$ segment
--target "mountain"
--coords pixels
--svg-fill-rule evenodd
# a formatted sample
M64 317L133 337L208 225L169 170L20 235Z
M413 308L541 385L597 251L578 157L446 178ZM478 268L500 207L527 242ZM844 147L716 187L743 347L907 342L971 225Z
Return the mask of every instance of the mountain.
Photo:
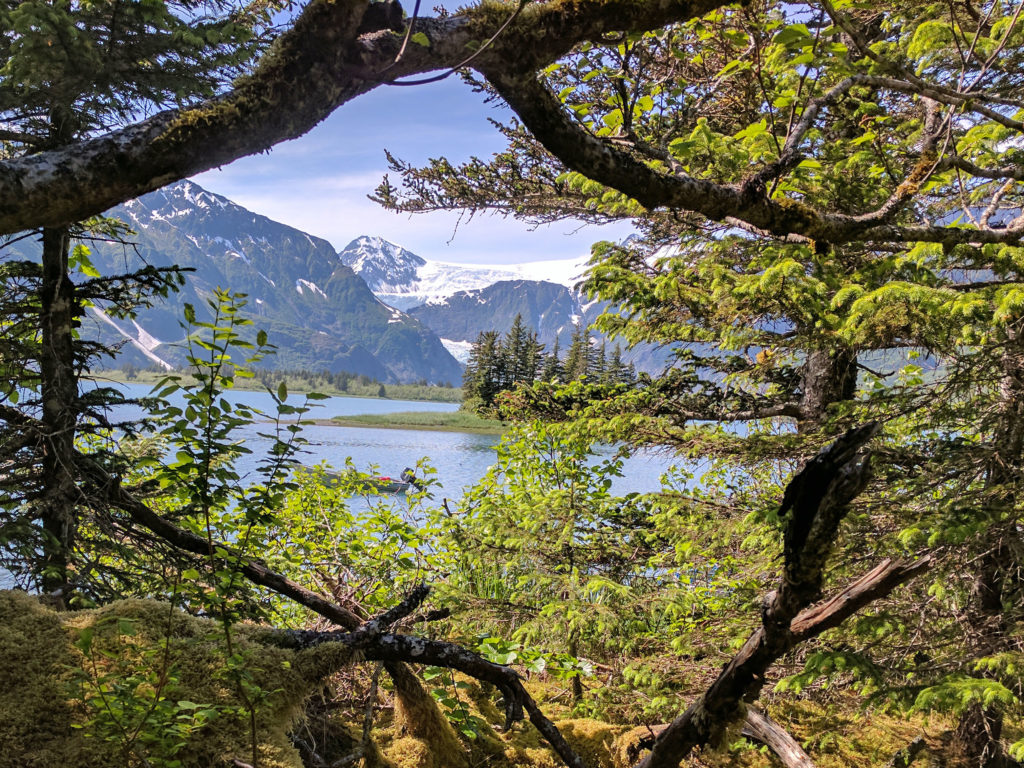
M111 210L108 215L121 219L135 230L134 245L93 244L93 262L102 274L122 273L148 263L158 266L177 265L193 269L182 292L149 309L141 310L134 321L94 316L95 332L105 339L120 337L130 340L139 363L147 365L158 359L177 364L183 360L182 304L194 304L199 320L210 320L207 300L219 285L248 295L243 315L267 332L278 353L264 360L266 366L361 373L388 382L409 382L423 379L437 383L461 381L461 368L435 335L419 321L377 299L359 276L342 262L330 243L252 212L193 183L184 180Z
M507 333L518 313L527 326L538 333L538 338L550 351L557 337L564 354L570 343L575 323L591 324L607 307L606 302L590 302L573 288L586 269L586 259L534 262L496 267L445 263L428 260L380 237L362 236L354 240L339 253L340 259L364 279L377 297L386 303L402 308L440 336L443 344L460 362L466 363L473 342L484 329ZM670 353L648 344L623 352L623 360L651 373L661 371L670 361ZM600 344L602 340L598 335L593 343Z
M584 310L577 295L567 287L550 282L523 280L501 280L481 289L460 291L448 297L410 309L409 313L434 331L446 341L473 342L482 330L506 330L511 327L516 315L520 315L525 325L536 331L541 342L550 346L559 337L565 347L572 333L574 324L584 316Z
M516 265L494 266L457 264L428 260L380 237L361 236L350 243L338 253L342 263L350 267L363 278L376 296L387 304L403 310L424 304L439 303L459 292L484 289L500 281L545 281L571 287L584 270L585 259L531 262Z
M193 304L200 322L212 319L207 303L219 286L247 296L242 315L254 322L249 332L264 328L278 351L260 364L269 367L353 372L390 382L458 383L472 343L483 330L507 331L518 314L550 349L556 338L567 348L575 322L591 323L604 307L598 303L585 303L572 287L584 271L584 259L525 263L495 267L430 261L380 237L360 236L338 253L326 241L255 213L185 180L108 211L135 230L131 245L91 242L92 261L103 275L123 274L148 263L157 266L177 265L191 270L183 290L128 319L111 317L93 308L82 331L111 346L120 343L119 363L171 366L184 363L183 303ZM627 356L641 367L653 370L665 356L637 350ZM7 250L8 255L36 259L38 244L23 240Z

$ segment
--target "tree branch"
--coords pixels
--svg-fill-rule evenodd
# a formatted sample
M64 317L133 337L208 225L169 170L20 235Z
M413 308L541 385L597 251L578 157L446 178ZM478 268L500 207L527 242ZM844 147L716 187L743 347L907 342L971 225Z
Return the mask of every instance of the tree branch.
M663 207L696 212L718 222L731 218L778 237L797 235L825 243L930 241L951 245L962 243L1017 243L1024 235L1024 225L999 230L925 226L897 226L888 222L914 196L933 171L935 158L925 151L904 182L878 210L858 215L825 213L795 199L770 200L757 174L741 185L728 185L653 168L612 143L594 136L567 114L556 96L531 73L523 74L505 67L495 67L483 73L540 143L567 167L629 196L648 209ZM896 79L857 76L856 83L900 85ZM769 166L771 172L780 171L799 157L794 144L784 155L784 162L779 167Z
M819 592L825 565L834 539L849 502L864 488L868 478L868 466L860 450L878 429L875 424L848 431L807 463L787 487L779 514L787 521L784 533L784 562L782 578L777 590L766 596L762 607L762 626L756 630L708 689L659 735L649 755L639 763L640 768L674 768L694 747L718 740L731 722L744 716L744 700L755 698L763 685L768 667L799 642L823 631L928 566L882 564L835 598L813 611L806 610Z
M742 735L764 744L770 748L787 768L815 768L815 764L795 739L777 723L754 706L747 706L746 717L742 731Z
M300 645L304 636L307 646L329 641L343 642L353 648L364 652L363 659L384 661L390 674L404 679L406 685L413 673L401 662L423 663L452 668L496 685L506 697L506 716L508 726L522 718L524 709L534 724L569 768L587 768L582 760L569 745L553 723L546 717L523 686L515 672L506 667L500 667L457 645L399 635L382 635L380 631L415 610L430 590L424 586L417 587L400 603L379 617L365 623L348 610L325 599L254 560L242 557L225 545L217 544L216 548L225 554L237 556L239 571L252 582L291 599L351 631L319 633L287 633ZM78 454L85 476L103 491L108 503L128 513L132 520L174 546L194 554L207 555L210 549L207 541L168 522L131 494L87 457Z
M77 221L172 182L261 151L309 131L341 105L378 86L411 75L452 67L464 61L471 47L491 36L509 18L510 8L489 2L447 18L417 19L417 31L426 35L430 45L414 45L396 62L404 34L393 32L384 19L366 26L368 0L311 0L291 27L278 38L251 75L240 79L228 93L190 109L165 111L135 125L60 149L0 163L0 234L42 225L55 226ZM721 5L723 0L663 0L639 3L628 0L556 0L532 4L474 61L474 66L495 66L499 61L537 70L565 53L576 43L619 30L642 31L698 16Z

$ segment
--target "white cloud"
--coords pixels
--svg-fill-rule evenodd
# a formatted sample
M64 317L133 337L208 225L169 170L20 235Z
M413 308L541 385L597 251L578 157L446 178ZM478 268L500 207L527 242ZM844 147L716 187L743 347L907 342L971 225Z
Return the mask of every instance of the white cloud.
M525 223L489 215L470 218L444 212L405 216L388 212L366 199L385 174L384 148L390 148L397 156L416 164L443 154L458 163L473 155L485 157L504 148L504 140L488 121L488 117L506 118L509 112L482 104L482 98L455 79L429 86L412 88L380 88L347 104L303 138L277 145L270 153L243 158L227 166L195 177L198 183L258 213L327 239L339 249L361 234L380 235L429 259L455 262L497 264L577 257L588 254L592 243L602 239L621 240L633 231L628 224L582 228L568 221L531 230Z
M344 175L297 179L283 178L245 179L213 170L196 178L199 184L255 212L328 240L339 250L360 235L380 235L428 259L462 263L497 264L572 258L588 254L593 241L606 239L617 240L626 237L632 230L628 224L580 227L578 223L564 222L540 227L532 231L526 223L493 215L463 216L453 212L435 212L411 216L387 211L366 198L383 176L381 170Z

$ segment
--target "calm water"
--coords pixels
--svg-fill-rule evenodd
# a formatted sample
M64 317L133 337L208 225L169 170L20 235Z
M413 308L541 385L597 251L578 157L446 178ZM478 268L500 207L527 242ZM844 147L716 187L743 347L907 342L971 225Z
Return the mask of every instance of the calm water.
M477 481L496 460L495 447L500 441L500 436L437 431L328 426L306 426L302 433L309 442L302 462L311 465L324 461L335 467L343 467L348 457L361 470L397 477L406 466L413 466L425 457L436 470L440 496L459 498L465 487ZM318 402L307 417L317 419L366 414L383 414L410 411L454 412L458 408L457 404L365 398L332 397ZM613 485L615 493L654 491L671 461L663 454L641 453L626 460L623 477ZM236 391L230 393L230 401L269 411L274 407L272 398L265 392ZM258 424L238 430L237 436L257 455L271 443L257 433L267 431L268 424ZM126 384L123 389L130 397L142 397L150 393L146 385ZM255 465L255 456L244 457L239 466L242 474L250 473ZM289 404L302 403L302 394L290 394ZM610 447L600 451L610 455Z
M425 457L437 471L438 488L434 498L458 499L466 486L473 484L496 462L495 446L501 441L499 436L462 433L395 429L358 428L335 426L308 426L302 431L309 443L302 461L310 466L324 461L335 467L343 467L349 456L358 469L397 477L406 466L413 466ZM382 414L408 411L457 411L456 404L379 399L333 397L322 401L309 413L309 418L326 419L340 415ZM657 490L660 477L672 462L663 454L641 453L628 459L624 467L624 477L616 480L612 488L616 494ZM268 431L269 424L253 424L237 431L236 439L244 442L254 453L240 460L238 468L243 475L252 473L258 455L269 447L272 442L258 433ZM229 401L269 411L274 407L271 397L265 392L230 392ZM138 398L150 394L149 386L128 383L121 386L129 397ZM140 408L126 408L114 415L121 419L135 418L142 413ZM9 575L0 569L0 590L11 586ZM292 394L287 402L298 405L302 402L302 394ZM610 454L611 448L602 448L599 453Z

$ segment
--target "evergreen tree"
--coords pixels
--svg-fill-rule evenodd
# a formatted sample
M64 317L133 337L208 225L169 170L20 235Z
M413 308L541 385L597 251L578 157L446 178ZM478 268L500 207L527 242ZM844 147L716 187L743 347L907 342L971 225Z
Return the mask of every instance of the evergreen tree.
M504 371L503 389L511 389L518 384L532 384L536 379L543 351L543 345L538 342L536 331L528 330L523 323L521 314L517 314L510 329L502 341L502 356Z
M471 349L464 374L463 385L464 401L476 407L489 408L493 403L494 398L501 389L502 366L499 334L495 331L482 331Z
M526 381L533 382L532 372L528 375L526 368L528 362L529 332L524 326L521 315L517 313L509 330L501 340L499 357L501 369L499 379L501 390L508 390L513 388L517 383Z
M0 113L5 125L5 154L29 154L58 149L125 122L154 107L189 103L210 95L252 56L252 17L228 4L194 1L135 3L112 0L92 3L9 3L0 7L0 23L9 33L0 38ZM75 435L83 421L96 417L104 396L117 398L111 390L101 389L82 395L79 385L82 372L103 349L78 339L77 329L88 304L122 313L176 287L181 279L174 270L145 269L132 275L101 278L90 265L88 248L72 243L77 236L124 238L125 230L114 223L98 220L78 224L45 226L39 230L40 256L30 289L36 292L34 328L27 333L33 348L20 358L13 379L36 387L19 405L25 413L38 414L42 426L36 459L20 444L16 461L33 463L36 491L0 500L8 510L27 503L33 511L23 518L38 535L40 556L32 566L41 589L69 601L75 579L72 560L77 538L78 510L87 507L76 480ZM7 429L19 427L8 419Z
M543 365L540 376L541 380L545 382L556 382L561 381L563 374L562 363L560 357L559 338L556 336L551 352L543 357Z
M606 384L608 380L608 375L606 353L606 343L603 339L599 344L591 344L588 366L588 370L595 380Z
M588 328L578 320L574 326L572 338L563 366L565 379L571 381L590 373L591 357L591 342Z
M628 393L578 384L536 389L536 412L575 418L580 428L631 444L667 446L695 459L712 460L732 489L721 515L774 508L783 492L770 479L858 423L880 421L876 481L828 546L835 548L831 578L837 585L859 578L863 540L870 539L874 557L923 561L939 570L930 595L925 584L906 590L892 612L882 606L811 653L792 690L823 677L853 675L861 686L907 706L952 710L960 716L957 738L975 765L1003 766L1007 758L999 737L1005 712L1020 713L1021 674L1004 656L1020 652L1013 630L1022 616L1021 476L1024 423L1020 230L1009 235L999 220L1021 223L1020 151L1004 158L986 136L1020 144L1021 127L998 108L961 109L972 98L1017 99L1018 84L990 68L996 58L1021 56L1016 10L999 3L940 14L932 6L898 10L877 26L850 8L822 4L820 15L794 18L784 3L703 20L695 27L580 54L530 94L552 100L522 126L508 126L509 151L470 168L400 166L410 194L395 206L410 211L436 203L443 188L447 207L495 207L543 222L584 210L591 219L639 218L644 240L596 246L586 291L620 310L597 323L603 334L680 350L669 374ZM583 373L578 329L565 364L567 381ZM683 752L657 748L643 766L675 766ZM971 40L994 45L995 59L956 53ZM935 78L950 96L923 97L922 78ZM496 86L514 108L528 104L514 86ZM942 233L942 221L975 228L969 235ZM453 195L448 176L478 180ZM678 506L680 517L704 503L698 494ZM760 202L732 208L725 198L732 195ZM964 625L988 627L975 637L963 638ZM742 40L753 54L745 57L726 40ZM912 358L910 349L926 353L927 371ZM766 518L765 534L783 526ZM689 711L708 712L703 697ZM680 88L663 87L668 71ZM545 148L558 158L545 166ZM512 205L529 196L531 208Z
M526 343L524 347L521 368L522 382L529 385L535 382L540 372L545 358L544 351L545 345L539 342L537 331L530 331L527 336Z
M607 367L607 380L611 383L620 383L629 385L633 385L636 381L635 370L631 362L628 366L622 362L622 351L621 344L617 343L613 349L612 356Z

